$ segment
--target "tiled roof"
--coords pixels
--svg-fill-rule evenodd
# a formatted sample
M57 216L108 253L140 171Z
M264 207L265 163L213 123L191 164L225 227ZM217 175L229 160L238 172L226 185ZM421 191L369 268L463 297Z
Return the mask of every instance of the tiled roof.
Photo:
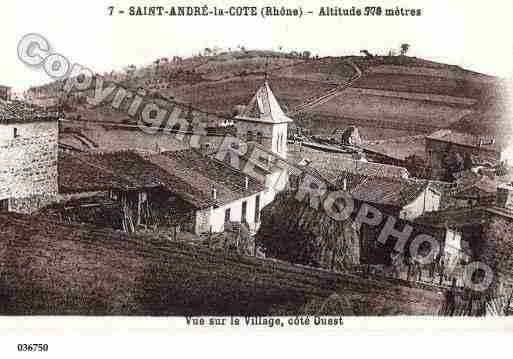
M486 176L480 176L473 181L469 182L464 182L460 183L456 182L457 185L455 189L451 191L454 197L467 198L479 198L496 195L497 191L497 182L491 179Z
M480 148L488 150L498 151L499 149L494 139L487 137L479 137L468 133L456 132L452 130L444 129L435 132L426 137L427 139L440 141L462 145L476 148Z
M311 152L304 157L311 162L310 166L318 170L322 173L324 171L345 171L364 176L374 177L397 178L397 179L410 177L406 168L396 166L358 160L354 160L343 154L329 153L322 152L318 153Z
M236 119L272 123L276 123L293 122L293 120L287 117L283 112L279 104L269 86L267 80L258 90L245 109L241 114L236 117Z
M169 172L134 152L128 151L111 153L79 155L61 154L59 160L59 185L61 193L72 193L114 189L120 189L124 190L162 187L198 208L204 208L213 204L209 196L207 196L188 181Z
M426 188L428 185L428 181L390 179L390 178L367 177L366 179L360 179L354 188L350 190L350 191L354 198L366 202L387 205L401 208L415 200Z
M58 180L60 193L70 193L89 192L114 189L120 189L132 187L132 182L128 179L117 176L113 173L88 161L87 156L81 156L60 152L58 162Z
M179 151L162 153L162 154L149 156L148 160L152 163L164 169L169 173L194 187L203 196L213 203L219 205L223 205L259 192L264 190L263 184L222 162L206 156L195 150L190 149ZM216 200L213 199L212 188L216 188ZM248 186L246 189L246 177Z
M54 112L48 112L41 108L21 101L8 101L0 99L0 123L17 123L41 121L55 120L60 117L58 113Z
M416 218L414 222L427 226L438 228L445 228L446 226L450 228L458 228L471 225L485 224L488 220L488 213L492 213L485 207L478 207L472 208L464 207L466 208L452 209L443 211L427 212L421 216Z
M315 170L315 166L310 165L305 168L312 168L330 184L338 189L346 188L355 199L366 202L396 207L403 207L414 200L430 185L428 181L423 180L379 177L369 176L352 173L347 171L327 169L321 171Z

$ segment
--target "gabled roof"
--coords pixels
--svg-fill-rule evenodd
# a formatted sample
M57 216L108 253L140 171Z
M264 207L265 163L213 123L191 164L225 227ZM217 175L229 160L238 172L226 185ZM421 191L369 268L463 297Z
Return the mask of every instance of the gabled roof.
M427 187L429 185L427 181L409 180L401 180L388 178L368 177L367 179L359 181L354 188L350 190L351 193L354 198L366 202L380 204L401 208L414 201Z
M269 86L268 82L267 81L260 87L243 112L235 118L238 120L252 121L279 124L284 123L293 122L293 120L287 117L284 113Z
M304 168L310 168L317 172L326 181L335 188L348 191L354 199L371 203L401 208L412 202L430 185L429 181L424 180L368 176L343 170L325 169L321 171L317 170L311 164ZM437 192L437 188L432 188Z
M75 193L114 189L125 190L137 190L160 187L176 195L197 208L205 208L213 204L211 199L187 180L173 174L132 151L123 151L111 153L79 155L61 154L59 158L59 192L64 193Z
M58 113L46 111L40 107L20 101L9 101L0 99L0 124L5 123L23 123L43 121L51 121L56 120L60 117Z
M498 185L496 181L486 176L478 176L474 181L468 181L456 182L456 188L452 192L454 197L459 198L481 198L486 197L495 196L497 192L497 185Z
M172 175L188 183L193 187L205 198L209 201L218 205L223 205L265 190L263 184L222 162L212 158L208 157L193 149L174 152L165 152L161 154L148 156L148 160L153 164L157 165ZM216 199L213 198L212 189L216 188ZM246 189L246 177L248 186Z
M316 153L312 152L305 156L306 159L310 160L310 166L316 169L322 173L324 171L345 171L360 175L374 177L397 178L407 178L410 176L406 168L374 162L370 162L353 159L347 156L349 155L323 152Z
M476 225L483 225L490 222L490 216L499 216L507 219L511 221L513 220L513 211L508 209L496 206L483 206L479 207L469 208L451 209L442 211L426 212L421 217L416 218L414 222L433 227L442 228L458 228Z
M496 143L495 138L485 137L479 137L468 133L458 132L452 130L446 129L442 129L433 133L426 137L427 139L450 143L475 148L495 151L499 151L499 147Z
M106 169L88 161L88 156L74 155L63 152L59 152L58 163L58 174L59 192L64 194L86 192L90 192L117 189L124 189L134 186L130 179L121 177Z

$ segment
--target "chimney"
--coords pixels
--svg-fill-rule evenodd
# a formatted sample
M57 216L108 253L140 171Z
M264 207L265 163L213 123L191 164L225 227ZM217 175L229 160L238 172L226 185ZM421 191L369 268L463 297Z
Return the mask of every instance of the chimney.
M513 210L513 186L506 186L498 187L497 190L497 204L499 207L506 208L512 210Z
M217 191L215 187L216 186L212 186L211 194L213 199L213 200L217 200Z
M245 176L245 190L248 190L249 186L249 180L248 176Z

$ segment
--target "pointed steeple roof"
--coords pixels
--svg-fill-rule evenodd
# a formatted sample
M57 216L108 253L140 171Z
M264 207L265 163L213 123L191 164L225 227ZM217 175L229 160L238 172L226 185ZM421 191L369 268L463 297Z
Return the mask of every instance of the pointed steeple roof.
M287 117L284 113L269 86L268 82L266 80L263 85L259 88L254 96L249 103L245 110L235 118L238 120L242 120L278 124L278 123L293 122L293 120Z

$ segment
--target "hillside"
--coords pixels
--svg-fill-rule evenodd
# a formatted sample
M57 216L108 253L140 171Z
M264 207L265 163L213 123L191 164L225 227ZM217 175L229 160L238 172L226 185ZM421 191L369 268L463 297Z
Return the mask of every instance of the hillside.
M261 259L186 243L169 241L156 235L128 235L87 226L54 223L44 219L12 214L1 214L0 219L0 256L2 272L0 279L0 315L133 315L173 316L196 315L303 315L309 314L352 315L424 315L437 314L444 304L444 290L434 286L410 283L392 278L363 278L357 275L331 272L269 259ZM343 298L344 307L325 312L324 303L335 294Z
M132 89L145 88L150 94L157 93L171 100L209 112L213 115L233 116L235 106L247 104L266 76L275 95L285 110L290 110L311 99L317 98L357 75L353 63L362 73L361 77L337 95L321 105L308 108L294 116L297 125L310 129L315 133L331 133L335 129L353 125L359 127L362 138L367 141L429 134L441 128L451 128L478 134L501 135L510 130L505 108L506 101L503 88L497 78L462 69L458 66L444 64L408 56L357 56L314 58L269 51L232 51L210 56L197 56L185 59L161 59L149 66L138 68L129 74L111 73L106 76ZM131 121L123 111L115 111L107 107L89 109L83 105L72 104L74 115L79 114L86 120L91 119L127 123Z

